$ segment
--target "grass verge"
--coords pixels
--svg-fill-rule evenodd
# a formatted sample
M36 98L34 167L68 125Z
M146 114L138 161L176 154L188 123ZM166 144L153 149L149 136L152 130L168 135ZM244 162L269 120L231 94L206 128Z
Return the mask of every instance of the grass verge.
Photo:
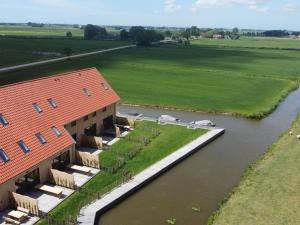
M277 142L272 145L266 154L258 161L249 167L245 173L240 183L220 205L219 209L215 214L210 217L208 224L213 225L251 225L255 224L264 225L276 225L299 224L300 218L299 210L300 208L300 169L299 165L300 153L300 142L295 135L291 136L286 131ZM298 117L291 129L295 134L300 134L300 117Z
M119 168L113 172L103 171L96 175L92 180L82 187L80 191L78 191L67 199L60 205L50 212L50 216L57 221L59 221L63 224L68 224L69 219L76 217L83 203L92 201L91 194L96 195L99 193L107 192L122 181L124 177L124 170L128 171L133 175L135 175L142 171L151 165L167 156L189 142L202 135L207 131L203 130L190 130L180 126L168 125L165 126L150 122L138 122L134 131L126 138L114 145L113 151L118 153L111 154L108 152L103 154L104 161L102 161L102 154L101 157L101 161L107 165L114 165L114 157L119 154L126 155L136 142L136 139L141 137L149 139L151 141L145 143L143 140L142 149L132 158L126 158L123 167ZM48 224L48 220L42 220L37 224Z

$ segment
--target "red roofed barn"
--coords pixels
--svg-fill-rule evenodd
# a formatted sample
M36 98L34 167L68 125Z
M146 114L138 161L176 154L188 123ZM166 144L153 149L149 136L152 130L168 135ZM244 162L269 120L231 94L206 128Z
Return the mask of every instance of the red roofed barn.
M80 144L82 135L100 136L103 130L114 125L116 118L116 105L119 100L118 96L100 74L96 69L92 68L40 79L33 80L0 87L0 206L0 210L5 209L9 204L9 193L18 191L19 185L23 180L31 180L37 183L44 183L48 181L49 177L49 170L54 167L56 162L64 162L68 164L73 164L75 160L75 143Z

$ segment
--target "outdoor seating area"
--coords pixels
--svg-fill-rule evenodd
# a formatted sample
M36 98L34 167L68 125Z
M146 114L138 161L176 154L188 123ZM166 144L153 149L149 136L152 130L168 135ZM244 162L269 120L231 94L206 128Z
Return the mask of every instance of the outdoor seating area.
M39 218L34 216L29 216L29 214L22 212L23 211L9 209L2 212L0 212L0 225L15 224L31 225L35 223L39 220Z

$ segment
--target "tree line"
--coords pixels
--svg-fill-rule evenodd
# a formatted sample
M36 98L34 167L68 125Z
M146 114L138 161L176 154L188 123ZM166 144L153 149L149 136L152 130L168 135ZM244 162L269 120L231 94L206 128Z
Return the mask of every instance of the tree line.
M154 42L156 42L164 39L164 37L162 33L156 30L152 29L145 29L144 27L140 26L132 26L129 31L122 29L120 32L120 39L123 40L130 40L134 41L138 44L136 45L145 46L149 46ZM89 24L84 27L84 39L89 40L105 39L108 37L108 33L106 29L102 27L90 24Z

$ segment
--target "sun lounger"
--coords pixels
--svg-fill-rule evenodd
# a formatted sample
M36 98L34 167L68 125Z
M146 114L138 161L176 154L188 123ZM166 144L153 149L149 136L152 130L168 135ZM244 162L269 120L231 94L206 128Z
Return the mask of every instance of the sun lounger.
M9 224L13 224L18 225L22 223L18 221L8 217L3 216L3 218L5 222L5 223Z
M58 197L59 198L61 198L63 190L59 188L53 187L46 185L40 184L34 187L39 190L47 193Z
M28 215L30 212L29 210L21 207L17 207L17 210L24 213Z
M76 165L73 165L69 167L71 169L77 172L82 173L89 175L91 174L91 169L89 168Z

